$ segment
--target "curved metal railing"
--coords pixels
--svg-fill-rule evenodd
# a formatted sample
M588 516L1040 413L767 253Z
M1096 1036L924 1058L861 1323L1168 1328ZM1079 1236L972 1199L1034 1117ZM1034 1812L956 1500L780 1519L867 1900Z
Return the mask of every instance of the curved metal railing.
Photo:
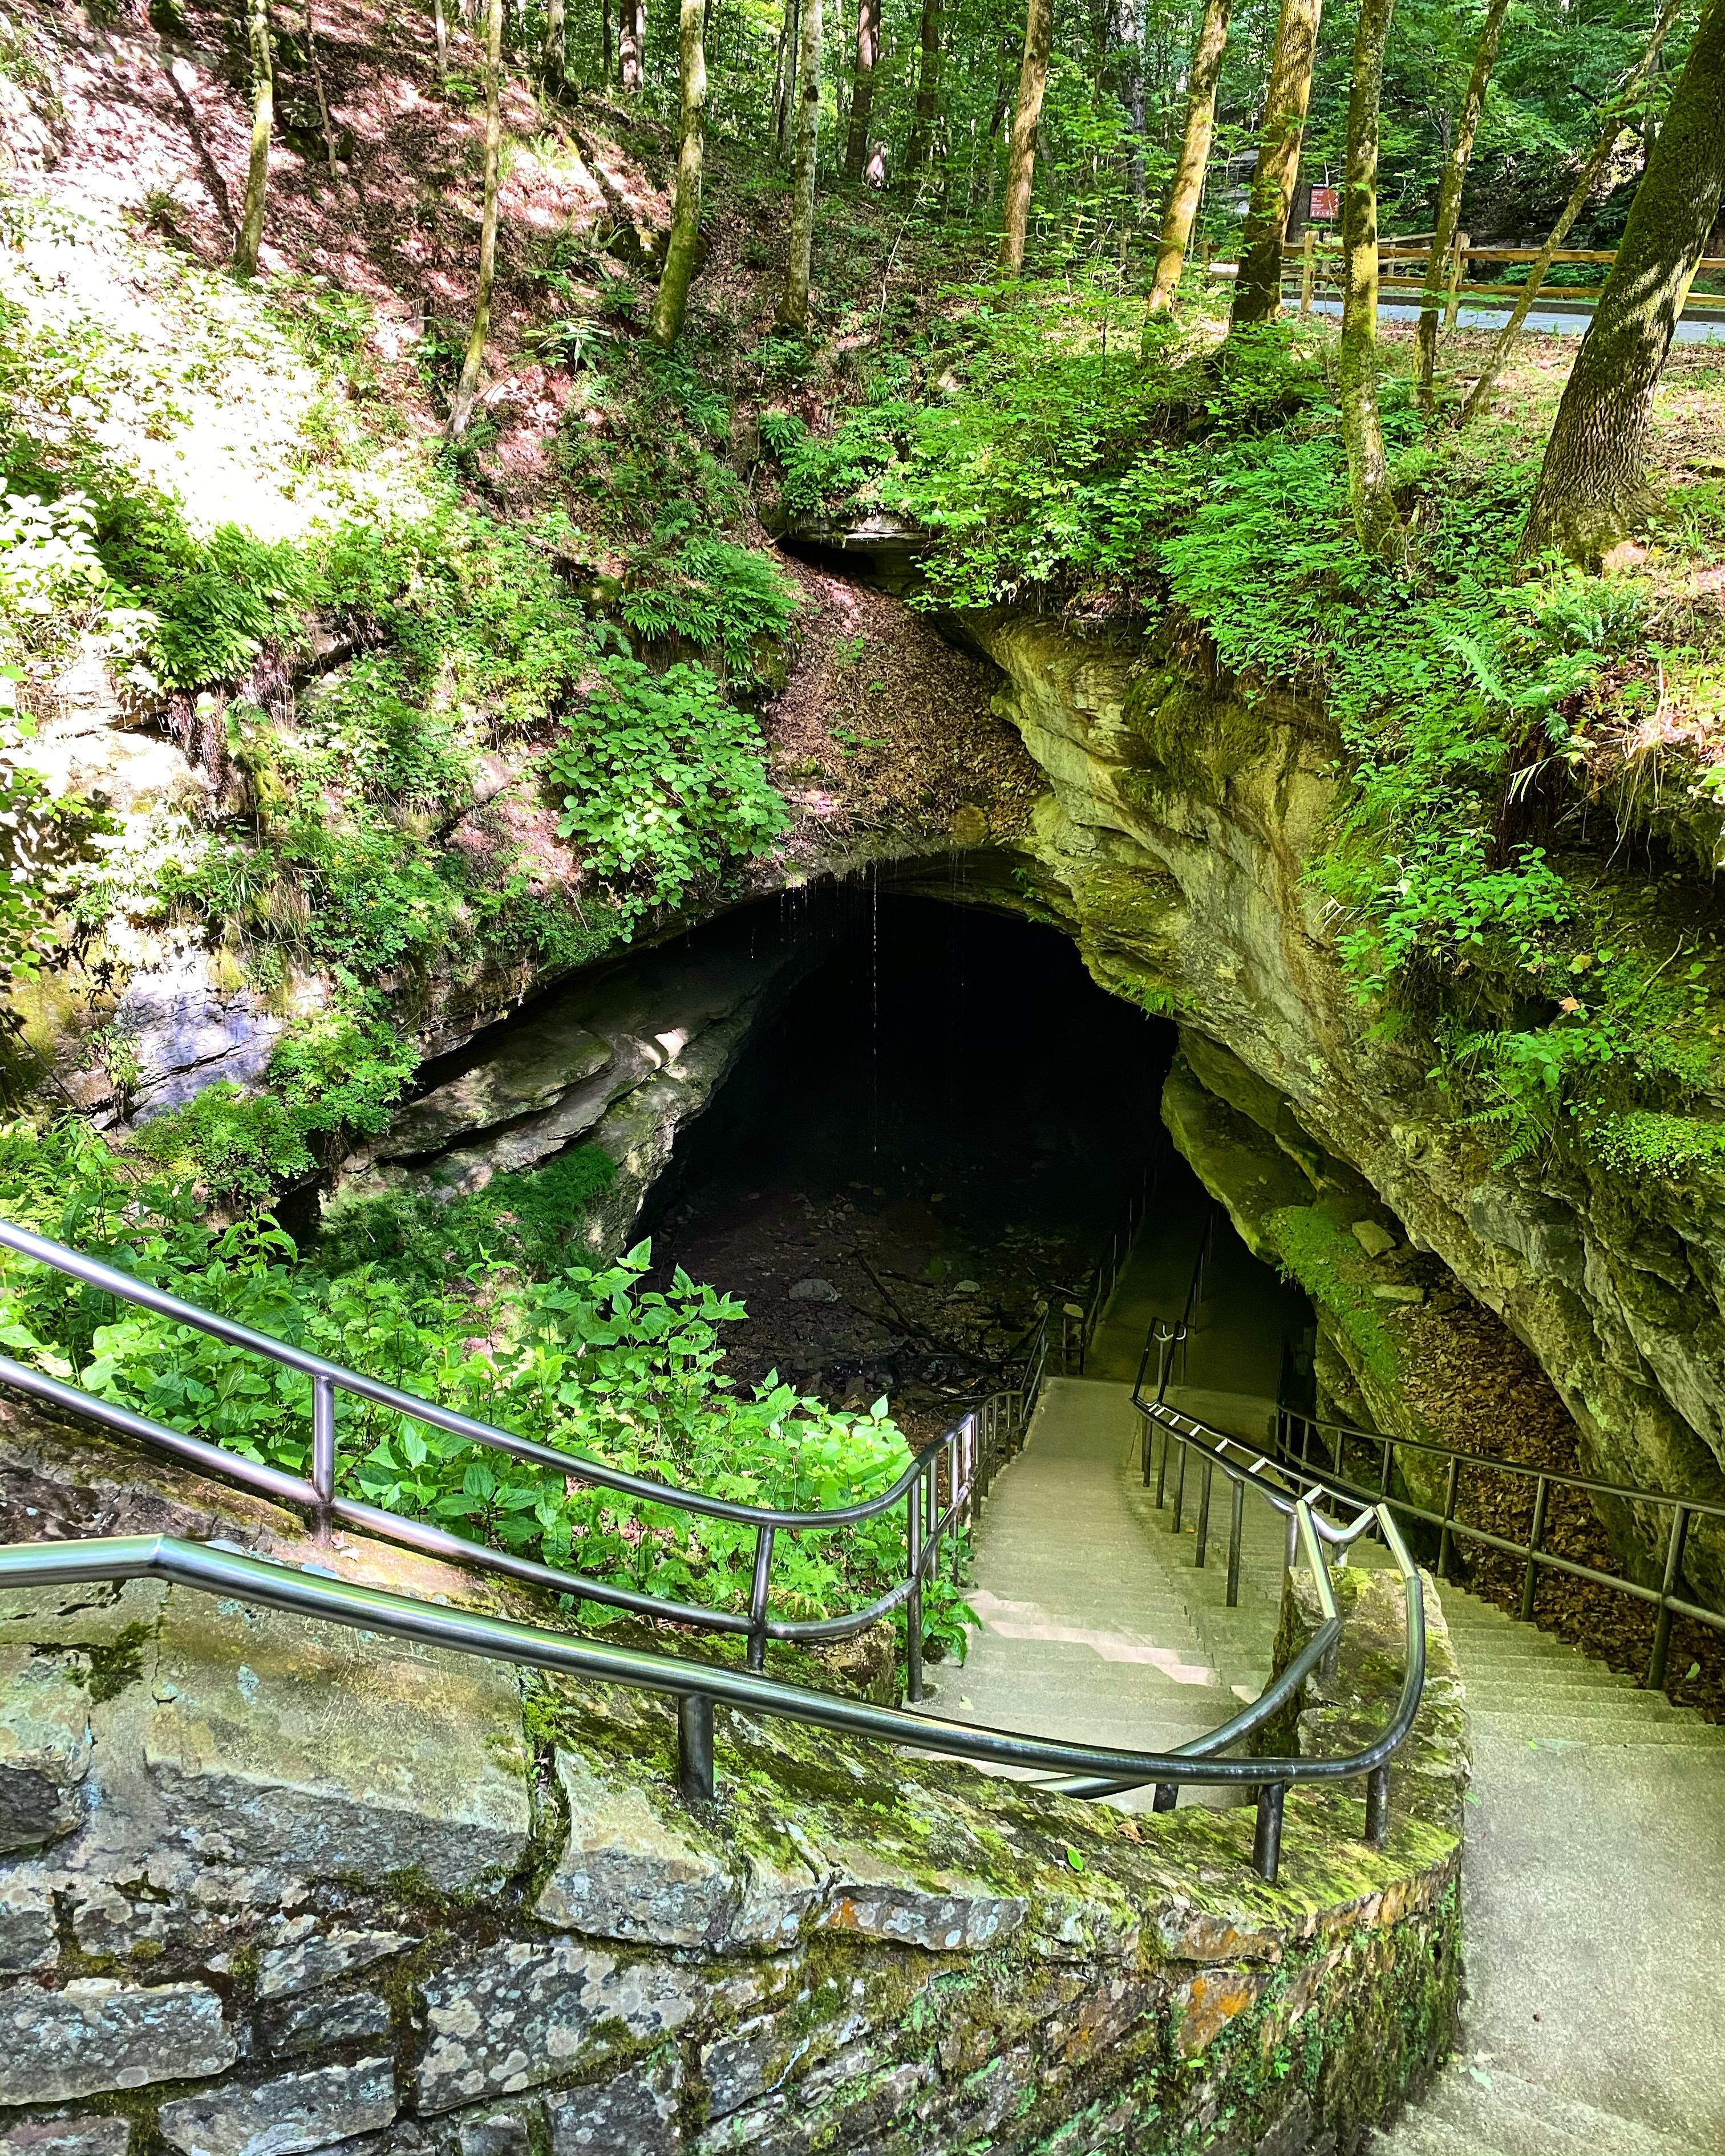
M1679 1615L1725 1633L1725 1614L1679 1593L1689 1527L1697 1517L1725 1522L1725 1504L1468 1451L1434 1440L1394 1437L1309 1414L1277 1400L1272 1442L1267 1451L1226 1437L1208 1446L1183 1434L1180 1425L1206 1429L1168 1407L1165 1398L1176 1353L1185 1351L1194 1331L1216 1215L1211 1208L1195 1255L1182 1317L1151 1328L1139 1366L1132 1400L1146 1420L1142 1471L1147 1486L1152 1480L1152 1426L1164 1432L1155 1470L1157 1507L1164 1506L1170 1444L1179 1443L1174 1520L1178 1532L1183 1514L1187 1451L1194 1450L1204 1461L1195 1534L1195 1565L1205 1565L1213 1476L1218 1465L1233 1479L1237 1471L1221 1455L1230 1450L1246 1455L1298 1489L1358 1506L1380 1507L1438 1532L1435 1576L1451 1577L1457 1539L1520 1558L1524 1562L1518 1614L1531 1623L1540 1569L1564 1573L1649 1604L1658 1611L1645 1683L1659 1690L1666 1678L1672 1618ZM1669 1512L1660 1585L1655 1587L1543 1548L1552 1491L1559 1489ZM1466 1520L1460 1509L1461 1476L1473 1471L1532 1486L1532 1517L1525 1542ZM1444 1471L1445 1498L1440 1508L1395 1486L1397 1460L1409 1455L1431 1458ZM1230 1520L1228 1602L1237 1604L1242 1492L1236 1480ZM1160 1350L1155 1399L1142 1398L1151 1354ZM1374 1459L1377 1472L1370 1481L1353 1471L1363 1456Z
M1657 1612L1645 1681L1648 1689L1661 1689L1666 1677L1672 1619L1680 1614L1716 1631L1725 1631L1725 1615L1679 1593L1689 1528L1697 1517L1725 1522L1725 1504L1466 1451L1432 1440L1392 1437L1312 1415L1277 1403L1275 1455L1279 1464L1311 1473L1313 1449L1320 1446L1326 1459L1314 1482L1350 1502L1387 1505L1399 1516L1438 1530L1437 1576L1450 1577L1457 1539L1520 1558L1523 1563L1518 1615L1532 1622L1538 1574L1543 1568L1566 1573L1653 1606ZM1572 1490L1595 1498L1668 1512L1660 1586L1654 1587L1543 1548L1553 1490ZM1525 1542L1470 1522L1461 1513L1461 1476L1473 1471L1532 1487L1532 1515ZM1395 1490L1395 1466L1404 1455L1425 1456L1440 1465L1445 1494L1441 1507L1421 1502L1406 1489ZM1349 1452L1357 1464L1363 1455L1375 1459L1377 1489L1350 1468Z
M1051 1364L1064 1373L1082 1359L1095 1324L1144 1218L1157 1171L1153 1161L1093 1275L1078 1317L1064 1306L1046 1308L1026 1344L1021 1383L999 1391L956 1421L883 1492L847 1506L805 1512L737 1502L629 1473L577 1452L547 1445L391 1385L184 1300L103 1261L0 1219L0 1245L120 1301L149 1310L305 1377L311 1390L311 1475L300 1477L175 1430L14 1360L0 1356L0 1383L307 1513L322 1533L338 1523L446 1561L479 1568L536 1588L709 1631L747 1635L751 1668L762 1670L768 1640L815 1644L850 1637L906 1608L906 1696L915 1703L924 1698L922 1593L949 1542L956 1584L962 1536L999 1467L1017 1449ZM340 1492L338 1404L344 1394L454 1436L634 1500L753 1529L756 1538L749 1607L746 1612L662 1598L500 1549ZM777 1536L839 1530L905 1507L905 1576L867 1604L833 1617L798 1620L773 1617L769 1610L772 1571Z
M1388 1833L1388 1762L1412 1726L1424 1681L1424 1626L1419 1577L1386 1511L1378 1517L1407 1584L1409 1651L1397 1710L1371 1743L1343 1758L1218 1757L1268 1722L1335 1646L1342 1633L1321 1532L1307 1502L1297 1506L1295 1527L1317 1584L1324 1617L1305 1646L1256 1700L1217 1730L1168 1754L1085 1745L951 1721L789 1684L761 1672L621 1646L304 1572L280 1563L164 1535L33 1543L0 1548L0 1589L158 1577L233 1601L288 1611L496 1660L675 1696L678 1702L680 1791L693 1804L716 1799L714 1708L717 1704L994 1766L1048 1769L1065 1778L1044 1785L1062 1794L1094 1798L1155 1782L1158 1809L1183 1784L1247 1787L1257 1794L1254 1865L1270 1882L1278 1875L1284 1793L1291 1784L1367 1779L1366 1837L1381 1845Z
M748 1637L747 1669L629 1649L299 1572L290 1567L166 1536L27 1544L0 1549L0 1583L37 1584L155 1575L223 1596L528 1665L672 1694L679 1700L681 1789L692 1801L713 1799L716 1702L996 1765L1051 1773L1053 1790L1091 1799L1154 1783L1156 1809L1168 1810L1189 1783L1247 1789L1256 1793L1255 1865L1267 1880L1277 1876L1284 1793L1296 1783L1366 1779L1367 1837L1380 1844L1388 1831L1388 1762L1412 1726L1425 1679L1424 1609L1420 1579L1387 1506L1371 1506L1340 1527L1253 1469L1223 1463L1243 1494L1252 1487L1289 1517L1288 1563L1305 1555L1323 1613L1312 1639L1258 1697L1217 1728L1168 1754L1087 1746L931 1717L787 1684L764 1673L765 1640L839 1637L909 1602L909 1700L922 1699L920 1595L945 1532L952 1537L956 1573L958 1532L1024 1424L1047 1353L1047 1332L1024 1392L999 1396L963 1419L887 1491L855 1505L809 1513L748 1506L656 1483L515 1435L277 1340L9 1224L0 1223L0 1246L298 1372L312 1384L312 1472L308 1479L239 1456L3 1358L0 1382L310 1513L321 1525L339 1522L431 1554L662 1620ZM338 1495L336 1404L341 1392L643 1501L755 1526L758 1539L748 1614L677 1603L531 1562ZM1343 1758L1224 1757L1279 1714L1342 1634L1326 1554L1376 1524L1394 1558L1405 1586L1408 1650L1397 1708L1372 1744ZM907 1504L907 1577L865 1609L840 1618L797 1623L771 1619L767 1608L774 1535L852 1525L902 1501ZM1230 1440L1189 1418L1178 1418L1191 1443L1225 1449ZM1092 1295L1085 1313L1086 1342L1106 1295ZM1123 1256L1117 1242L1108 1268L1117 1275Z

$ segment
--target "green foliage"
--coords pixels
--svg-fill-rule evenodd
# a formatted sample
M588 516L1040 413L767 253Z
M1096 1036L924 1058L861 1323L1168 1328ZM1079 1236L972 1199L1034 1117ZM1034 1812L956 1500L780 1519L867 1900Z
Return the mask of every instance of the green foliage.
M383 1128L401 1089L418 1065L416 1049L381 1019L337 1011L289 1033L274 1051L260 1091L250 1094L229 1081L207 1086L182 1106L146 1122L134 1137L134 1149L176 1182L196 1184L223 1211L256 1212L268 1204L282 1185L308 1175L321 1163L319 1140L373 1134Z
M762 680L762 661L788 634L798 608L794 588L764 553L710 536L691 535L660 554L638 553L630 583L619 600L618 612L629 626L653 641L671 638L720 654L732 679L745 684Z
M614 1163L598 1146L579 1146L534 1171L501 1173L476 1194L439 1198L406 1190L339 1201L326 1210L316 1254L319 1265L336 1276L367 1263L390 1272L433 1278L484 1274L501 1262L542 1276L567 1261L571 1236L614 1178Z
M200 1305L554 1447L739 1501L813 1510L852 1503L888 1487L910 1463L906 1445L880 1404L866 1415L834 1412L773 1380L742 1398L723 1369L722 1329L742 1315L739 1304L678 1274L665 1293L644 1290L647 1247L606 1268L569 1267L533 1278L533 1262L559 1258L564 1229L598 1178L579 1154L552 1169L550 1186L523 1175L444 1210L448 1241L413 1209L352 1214L335 1229L327 1257L305 1260L270 1220L209 1229L184 1183L136 1180L101 1142L74 1120L0 1128L0 1213L95 1252ZM345 1492L595 1577L735 1611L748 1606L754 1534L654 1503L627 1502L357 1400L342 1401L338 1485ZM249 1457L304 1473L311 1443L307 1381L8 1255L0 1260L0 1345L104 1397ZM860 1527L781 1537L774 1571L773 1609L795 1618L835 1614L879 1594L905 1567L903 1507ZM955 1598L944 1588L931 1597L935 1623L949 1623ZM392 1246L375 1261L352 1262L367 1237ZM521 1267L498 1270L499 1245L511 1248Z
M547 778L564 794L559 835L576 840L589 868L612 884L625 921L678 902L693 884L767 848L788 825L783 803L765 778L758 727L750 716L726 704L711 675L700 665L676 665L656 678L634 659L603 660L585 705L565 721L562 740L547 758Z
M1365 1368L1386 1387L1399 1383L1402 1360L1384 1322L1384 1306L1373 1294L1374 1282L1368 1260L1337 1205L1322 1204L1278 1209L1266 1218L1268 1237L1286 1272L1330 1316L1354 1348Z

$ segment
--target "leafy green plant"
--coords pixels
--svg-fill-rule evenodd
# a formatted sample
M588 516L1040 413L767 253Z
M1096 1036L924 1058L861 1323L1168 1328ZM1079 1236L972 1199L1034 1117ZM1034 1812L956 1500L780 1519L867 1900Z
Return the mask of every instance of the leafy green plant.
M679 902L692 885L762 850L788 827L788 814L764 774L760 732L753 718L725 702L710 671L697 664L676 665L656 679L637 660L619 657L603 660L583 706L565 721L563 740L546 759L547 778L563 796L558 834L576 841L589 870L612 883L624 920Z

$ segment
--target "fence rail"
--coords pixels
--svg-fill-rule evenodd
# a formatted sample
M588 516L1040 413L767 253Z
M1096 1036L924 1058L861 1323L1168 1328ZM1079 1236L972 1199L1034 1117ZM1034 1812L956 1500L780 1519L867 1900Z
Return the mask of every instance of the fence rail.
M1461 303L1471 299L1514 304L1528 289L1523 280L1467 282L1469 264L1527 264L1539 260L1544 250L1538 247L1472 246L1469 234L1460 233L1444 258L1434 285L1446 328L1453 328ZM1324 288L1341 289L1341 275L1329 272L1329 259L1342 257L1342 239L1309 224L1303 228L1297 249L1290 247L1284 251L1284 277L1298 289L1301 316L1309 316L1315 295ZM1425 293L1430 279L1433 234L1383 239L1378 244L1380 291L1406 296ZM1678 311L1690 306L1725 306L1725 293L1694 290L1697 279L1725 275L1725 256L1701 258ZM1552 300L1597 300L1604 285L1541 282L1533 297ZM1554 265L1609 265L1615 262L1616 249L1560 249L1550 258ZM1238 263L1213 259L1206 246L1201 263L1205 276L1226 279L1238 275Z

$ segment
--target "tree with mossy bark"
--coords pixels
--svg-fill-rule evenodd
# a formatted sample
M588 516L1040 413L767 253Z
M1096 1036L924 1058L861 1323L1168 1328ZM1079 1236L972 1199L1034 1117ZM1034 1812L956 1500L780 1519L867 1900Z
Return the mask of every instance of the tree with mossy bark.
M1322 0L1281 0L1259 146L1230 322L1230 328L1276 321L1281 307L1283 245L1298 173L1301 141L1309 104Z
M912 179L928 161L934 146L943 66L942 0L922 0L919 32L919 64L913 117L905 162L906 177Z
M1208 166L1214 131L1217 85L1230 29L1232 0L1206 0L1189 64L1188 105L1184 134L1164 211L1148 311L1152 316L1171 310L1188 254Z
M1029 212L1034 183L1036 138L1049 70L1054 23L1053 0L1028 0L1025 36L1021 61L1018 98L1014 109L1009 156L1004 228L999 258L1000 270L1014 277L1021 273L1026 244Z
M1360 0L1352 70L1343 210L1344 299L1337 365L1343 432L1348 464L1350 502L1361 546L1378 557L1400 555L1405 537L1392 494L1376 391L1378 285L1378 182L1383 71L1393 0Z
M778 316L778 326L800 332L806 331L809 318L820 100L822 0L802 0L796 76L793 188L789 257Z
M880 53L881 0L858 0L854 82L844 170L846 180L855 182L862 178L867 164L875 75Z
M273 131L273 55L266 0L247 0L247 33L253 80L252 122L249 169L241 220L232 264L235 276L248 280L256 274L264 218L270 157Z
M1584 562L1599 562L1653 505L1645 471L1652 393L1669 351L1678 316L1725 192L1725 0L1707 0L1687 61L1630 208L1623 239L1564 392L1521 542L1523 561L1553 548Z
M698 262L707 80L704 45L705 0L681 0L680 23L680 69L681 91L681 133L670 234L649 333L657 343L670 346L681 332L689 289Z
M474 318L449 417L446 437L454 442L463 434L470 421L484 359L495 277L501 157L501 47L504 0L487 0L486 28L485 173L479 264Z
M1488 404L1498 377L1512 352L1536 298L1571 228L1594 192L1651 80L1664 43L1687 4L1687 0L1666 0L1636 65L1609 103L1604 121L1573 186L1568 199L1521 286L1508 319L1497 335L1484 368L1465 399L1459 422L1465 427Z
M1462 192L1501 39L1509 0L1489 0L1458 122L1440 184L1432 244L1416 337L1416 377L1422 409L1431 411L1439 314L1444 301L1445 270L1459 228Z

